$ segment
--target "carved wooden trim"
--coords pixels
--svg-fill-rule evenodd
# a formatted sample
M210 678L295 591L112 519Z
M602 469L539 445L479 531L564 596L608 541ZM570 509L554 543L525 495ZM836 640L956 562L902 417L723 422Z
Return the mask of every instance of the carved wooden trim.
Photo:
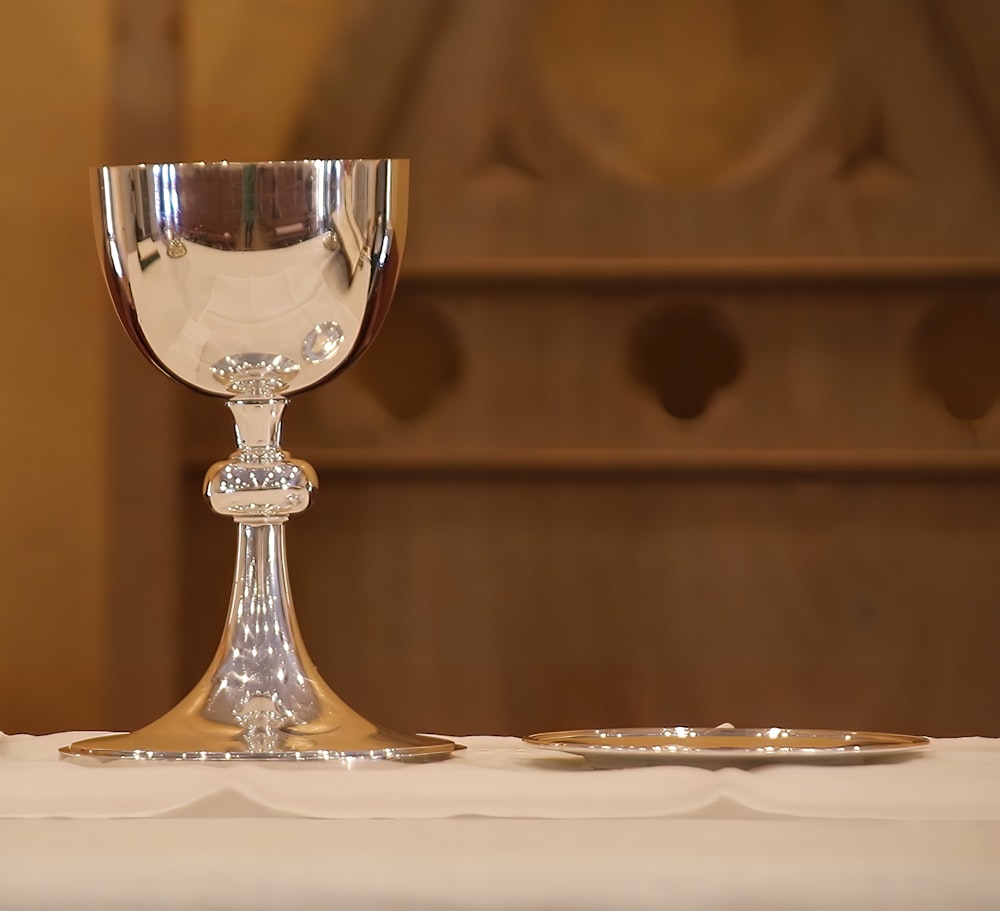
M626 475L647 480L650 476L721 477L842 477L846 479L877 478L881 480L1000 480L1000 450L882 449L731 449L543 448L407 450L372 447L314 448L303 447L296 453L312 462L322 477L332 481L339 475L398 475L418 477L440 475L475 477L486 475L537 475L549 478L556 475ZM185 461L192 470L199 470L211 461L211 452L189 452Z
M108 630L109 656L105 690L108 729L127 729L143 723L168 708L176 696L178 640L176 614L179 516L175 485L170 482L177 469L179 435L176 385L164 378L131 347L116 320L109 299L103 317L109 334L108 395L109 450L114 454L108 545ZM109 138L106 155L110 163L181 158L181 3L171 0L148 7L123 0L112 3L114 30L108 97Z
M937 287L964 288L969 286L1000 285L1000 258L805 258L579 259L540 258L477 258L437 260L426 257L405 262L399 282L408 289L449 286L520 286L526 284L587 284L606 292L609 286L630 288L652 285L726 287L740 284L776 286L817 285L840 289L849 286Z

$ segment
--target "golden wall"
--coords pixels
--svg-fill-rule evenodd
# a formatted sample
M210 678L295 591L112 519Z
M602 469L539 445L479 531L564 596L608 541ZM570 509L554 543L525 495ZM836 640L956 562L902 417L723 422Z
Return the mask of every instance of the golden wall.
M81 4L47 0L5 8L0 36L0 77L7 88L0 103L0 142L3 284L6 403L2 447L6 493L0 556L3 580L3 656L0 667L0 728L9 731L96 726L105 722L103 697L108 654L105 645L109 618L106 588L109 559L106 537L112 482L106 432L109 403L107 387L107 307L94 261L87 170L104 155L109 69L109 2Z

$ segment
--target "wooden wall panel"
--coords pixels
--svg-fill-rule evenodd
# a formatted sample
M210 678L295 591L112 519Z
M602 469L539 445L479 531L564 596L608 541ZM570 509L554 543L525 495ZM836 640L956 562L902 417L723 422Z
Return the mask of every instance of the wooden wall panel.
M997 695L995 645L1000 627L993 586L1000 529L1000 480L987 485L859 480L759 478L751 481L602 474L598 477L328 477L325 501L290 531L291 573L303 628L318 665L342 696L384 722L423 730L508 733L603 724L779 724L913 730L934 734L1000 734L992 709ZM183 607L205 631L201 648L191 647L184 672L190 682L199 674L221 625L233 534L201 522L186 554L189 584L205 583L220 599L212 608L190 599Z
M410 327L409 308L426 315L429 300L461 356L451 384L416 417L394 417L364 381L364 370L299 399L287 415L285 445L320 468L321 494L315 510L289 527L293 584L313 656L342 695L387 722L428 730L508 732L602 724L743 723L914 729L931 733L999 732L991 707L1000 688L989 643L998 631L994 579L1000 540L1000 456L996 413L974 422L956 419L914 372L910 356L921 323L947 290L897 279L887 287L711 286L678 293L651 285L624 297L613 288L551 283L543 290L405 287L382 342L394 351L392 319ZM723 314L743 352L742 374L693 421L669 415L629 371L628 338L650 306L670 308L694 300ZM191 599L184 609L205 634L184 672L192 681L213 647L225 602L233 535L195 501L198 475L213 455L201 446L188 455L189 584L212 577L213 607ZM217 402L189 411L189 439L222 438L225 416ZM989 302L992 291L956 280L956 294ZM371 370L393 372L397 362L378 358L378 343L366 357ZM431 333L425 361L440 353L441 335ZM420 371L399 381L420 384Z
M293 106L301 120L273 119L281 155L404 154L413 158L412 218L401 290L384 332L358 366L329 386L297 399L287 413L285 444L321 471L320 504L289 527L293 584L313 655L336 688L365 712L402 728L505 732L600 723L773 723L995 734L1000 675L995 659L1000 453L998 312L1000 231L995 90L989 84L992 10L974 3L837 0L703 3L634 0L625 7L646 29L636 54L621 5L594 1L577 28L559 30L562 0L391 0L343 4L351 20L324 19L331 46L324 56L314 33L298 73L317 72ZM177 689L201 673L222 622L232 563L233 530L197 502L201 471L233 446L221 405L187 395L175 457L183 478L176 623L190 633L177 665ZM266 106L252 128L206 116L242 87L200 84L195 121L214 144L250 149L265 135ZM187 48L207 54L204 30ZM233 109L253 110L251 88Z
M107 730L124 730L140 726L171 706L176 692L171 679L182 644L176 622L176 606L182 595L177 583L179 523L175 492L178 474L177 453L181 406L185 392L150 365L131 343L121 327L105 289L96 317L108 340L106 391L110 401L106 442L114 457L108 476L113 490L107 538L106 574L110 621L106 626L105 705L98 726ZM180 4L174 0L157 4L153 12L123 0L112 3L111 29L113 36L108 93L108 127L100 160L88 164L175 160L182 157L182 108L179 52L183 35ZM82 168L78 176L81 197L87 192L88 174ZM100 282L100 263L93 255L89 269ZM144 77L151 69L157 73L155 81ZM65 727L80 727L68 720Z

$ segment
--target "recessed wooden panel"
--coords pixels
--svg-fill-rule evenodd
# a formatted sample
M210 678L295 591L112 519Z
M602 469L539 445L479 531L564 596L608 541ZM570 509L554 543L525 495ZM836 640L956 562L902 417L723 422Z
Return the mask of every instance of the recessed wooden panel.
M441 731L510 733L615 724L770 724L909 730L933 734L999 734L995 648L1000 632L992 583L1000 538L1000 481L984 484L922 482L644 479L612 474L600 479L324 477L328 494L315 510L289 527L290 574L304 632L318 667L342 696L370 715L399 727ZM187 545L185 583L218 599L189 598L183 611L205 634L188 644L183 674L192 683L207 661L221 626L235 534L227 522L197 522Z

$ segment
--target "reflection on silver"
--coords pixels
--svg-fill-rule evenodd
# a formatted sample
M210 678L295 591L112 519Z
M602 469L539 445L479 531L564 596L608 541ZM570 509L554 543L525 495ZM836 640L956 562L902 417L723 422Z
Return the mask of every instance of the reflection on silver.
M187 249L183 242L177 238L172 238L167 242L166 252L168 257L173 258L180 258L186 255Z
M217 383L211 368L221 360L259 351L300 364L301 370L284 391L291 394L323 382L361 353L383 321L394 288L405 231L407 164L396 160L162 164L101 168L96 174L99 245L115 307L132 339L156 365L180 381L208 394L229 394ZM336 323L344 337L332 357L303 362L303 339L317 326ZM372 250L380 252L373 267Z
M281 420L286 401L283 397L255 400L234 399L227 403L235 421L238 449L227 461L219 462L210 468L206 476L205 493L213 510L248 523L258 520L271 520L301 512L308 508L318 484L314 470L307 462L291 458L280 448Z
M852 762L891 759L926 749L931 741L922 736L889 733L783 728L735 728L727 726L700 728L679 726L662 728L610 728L540 733L523 738L527 744L580 756L595 769L675 763L717 767L725 765L749 766L775 762Z
M327 321L314 327L306 337L303 343L303 356L312 363L317 363L328 360L334 356L343 342L345 337L342 328L335 321Z
M68 755L152 759L426 760L446 757L457 747L448 740L390 732L360 717L330 690L308 657L297 626L286 570L284 522L310 505L318 483L312 467L281 450L281 422L287 396L328 380L363 352L383 321L394 289L405 235L407 164L396 160L293 161L289 162L161 164L102 168L95 173L95 215L104 274L120 320L137 347L169 376L201 392L225 397L236 426L237 451L208 470L204 490L212 509L237 521L239 538L236 572L226 625L214 662L194 690L168 714L137 732L80 742L63 749Z
M266 397L285 392L291 381L300 372L300 366L288 358L283 356L257 353L244 353L235 355L228 355L211 366L212 375L228 393L235 395L246 395L252 398Z

